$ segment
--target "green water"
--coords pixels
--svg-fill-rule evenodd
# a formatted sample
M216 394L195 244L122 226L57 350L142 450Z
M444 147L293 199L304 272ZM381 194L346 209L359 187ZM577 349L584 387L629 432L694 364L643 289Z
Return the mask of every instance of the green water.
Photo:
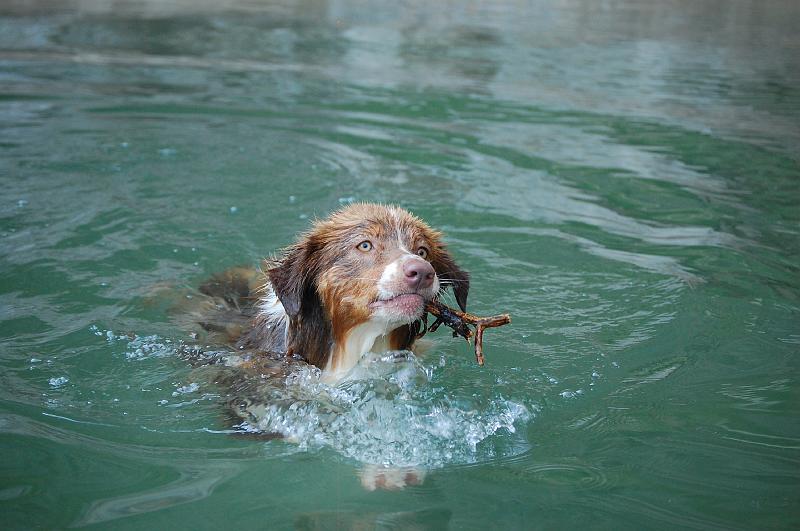
M95 2L3 2L0 14L0 527L7 529L86 527L112 528L415 529L790 529L800 527L800 208L800 4L790 1L662 1L404 2L403 7L369 2ZM223 404L230 391L203 380L176 353L175 344L189 339L153 292L158 286L190 290L212 273L237 264L251 264L292 240L311 220L355 199L399 203L444 231L459 263L473 275L469 307L477 313L511 312L514 325L486 333L486 367L476 367L469 348L440 331L432 352L422 359L409 394L365 403L376 410L387 440L359 436L355 405L297 444L234 437ZM424 484L396 491L365 491L358 477L371 463L415 464L428 468ZM410 425L420 417L440 432ZM298 416L291 429L315 427Z

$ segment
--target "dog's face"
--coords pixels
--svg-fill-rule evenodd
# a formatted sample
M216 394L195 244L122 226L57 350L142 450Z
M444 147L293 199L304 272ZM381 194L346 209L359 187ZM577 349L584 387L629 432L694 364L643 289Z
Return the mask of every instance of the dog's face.
M280 264L267 272L274 290L290 318L316 311L308 306L320 305L331 324L333 341L340 341L350 329L368 321L385 323L387 332L421 317L426 302L434 297L442 287L452 286L458 304L465 310L469 286L469 276L457 266L441 241L441 234L402 208L370 204L355 204L344 208L316 224L289 249Z

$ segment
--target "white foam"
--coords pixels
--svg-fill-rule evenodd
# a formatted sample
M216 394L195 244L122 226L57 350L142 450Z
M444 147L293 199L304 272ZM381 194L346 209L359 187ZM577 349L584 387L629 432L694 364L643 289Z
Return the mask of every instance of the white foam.
M195 392L200 388L198 383L193 382L185 386L181 386L177 388L172 394L173 397L177 397L181 394L186 394Z
M69 382L69 380L66 376L63 376L59 377L50 378L49 383L51 387L56 388L62 387L64 385Z
M240 430L280 434L292 443L293 451L314 451L330 448L349 460L386 467L410 467L437 468L450 464L467 464L520 454L529 448L524 436L516 431L534 418L535 409L488 390L461 389L441 379L447 365L438 357L425 366L409 351L366 355L337 387L321 381L321 370L299 362L286 377L243 378L222 395L239 405L233 407L250 420L241 423ZM123 336L95 328L91 331L111 341L127 342L125 356L131 361L177 354L177 350L188 351L184 344L155 336ZM187 395L200 391L201 387L196 381L175 387L172 397L188 398L179 404L159 404L168 407L194 407L200 401L219 400L219 396L205 394L189 400ZM206 352L209 356L223 359L232 353Z
M262 395L263 400L253 399L247 409L255 420L245 427L265 432L279 433L304 449L332 448L341 454L360 462L393 467L417 466L435 468L450 464L466 464L521 451L519 444L496 445L494 439L507 438L516 432L517 424L529 421L532 417L531 411L521 404L496 395L482 400L472 396L453 398L443 388L431 385L432 370L422 366L409 351L370 357L357 367L346 383L336 387L329 386L319 380L319 370L307 367L298 368L287 380L282 390L273 389Z

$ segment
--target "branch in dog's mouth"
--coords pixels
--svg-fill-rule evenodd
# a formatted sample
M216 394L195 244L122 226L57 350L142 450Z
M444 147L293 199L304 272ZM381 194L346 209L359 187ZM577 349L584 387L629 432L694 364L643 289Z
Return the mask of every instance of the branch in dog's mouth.
M480 317L448 307L437 300L431 300L426 303L423 318L423 328L417 338L421 337L428 331L434 332L442 323L453 329L453 337L462 336L469 342L474 335L474 344L476 360L479 365L484 366L483 345L483 334L486 328L497 327L511 323L511 318L509 314L503 314L487 317ZM436 319L432 325L427 326L427 313L433 314ZM476 331L471 330L468 326L474 326Z

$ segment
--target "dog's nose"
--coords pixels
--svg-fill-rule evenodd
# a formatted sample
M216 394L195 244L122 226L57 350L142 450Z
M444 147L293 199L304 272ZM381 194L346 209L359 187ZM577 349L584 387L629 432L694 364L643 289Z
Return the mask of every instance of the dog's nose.
M433 283L435 275L435 271L429 262L419 259L407 260L403 265L403 270L406 282L412 289L423 289L431 287Z

